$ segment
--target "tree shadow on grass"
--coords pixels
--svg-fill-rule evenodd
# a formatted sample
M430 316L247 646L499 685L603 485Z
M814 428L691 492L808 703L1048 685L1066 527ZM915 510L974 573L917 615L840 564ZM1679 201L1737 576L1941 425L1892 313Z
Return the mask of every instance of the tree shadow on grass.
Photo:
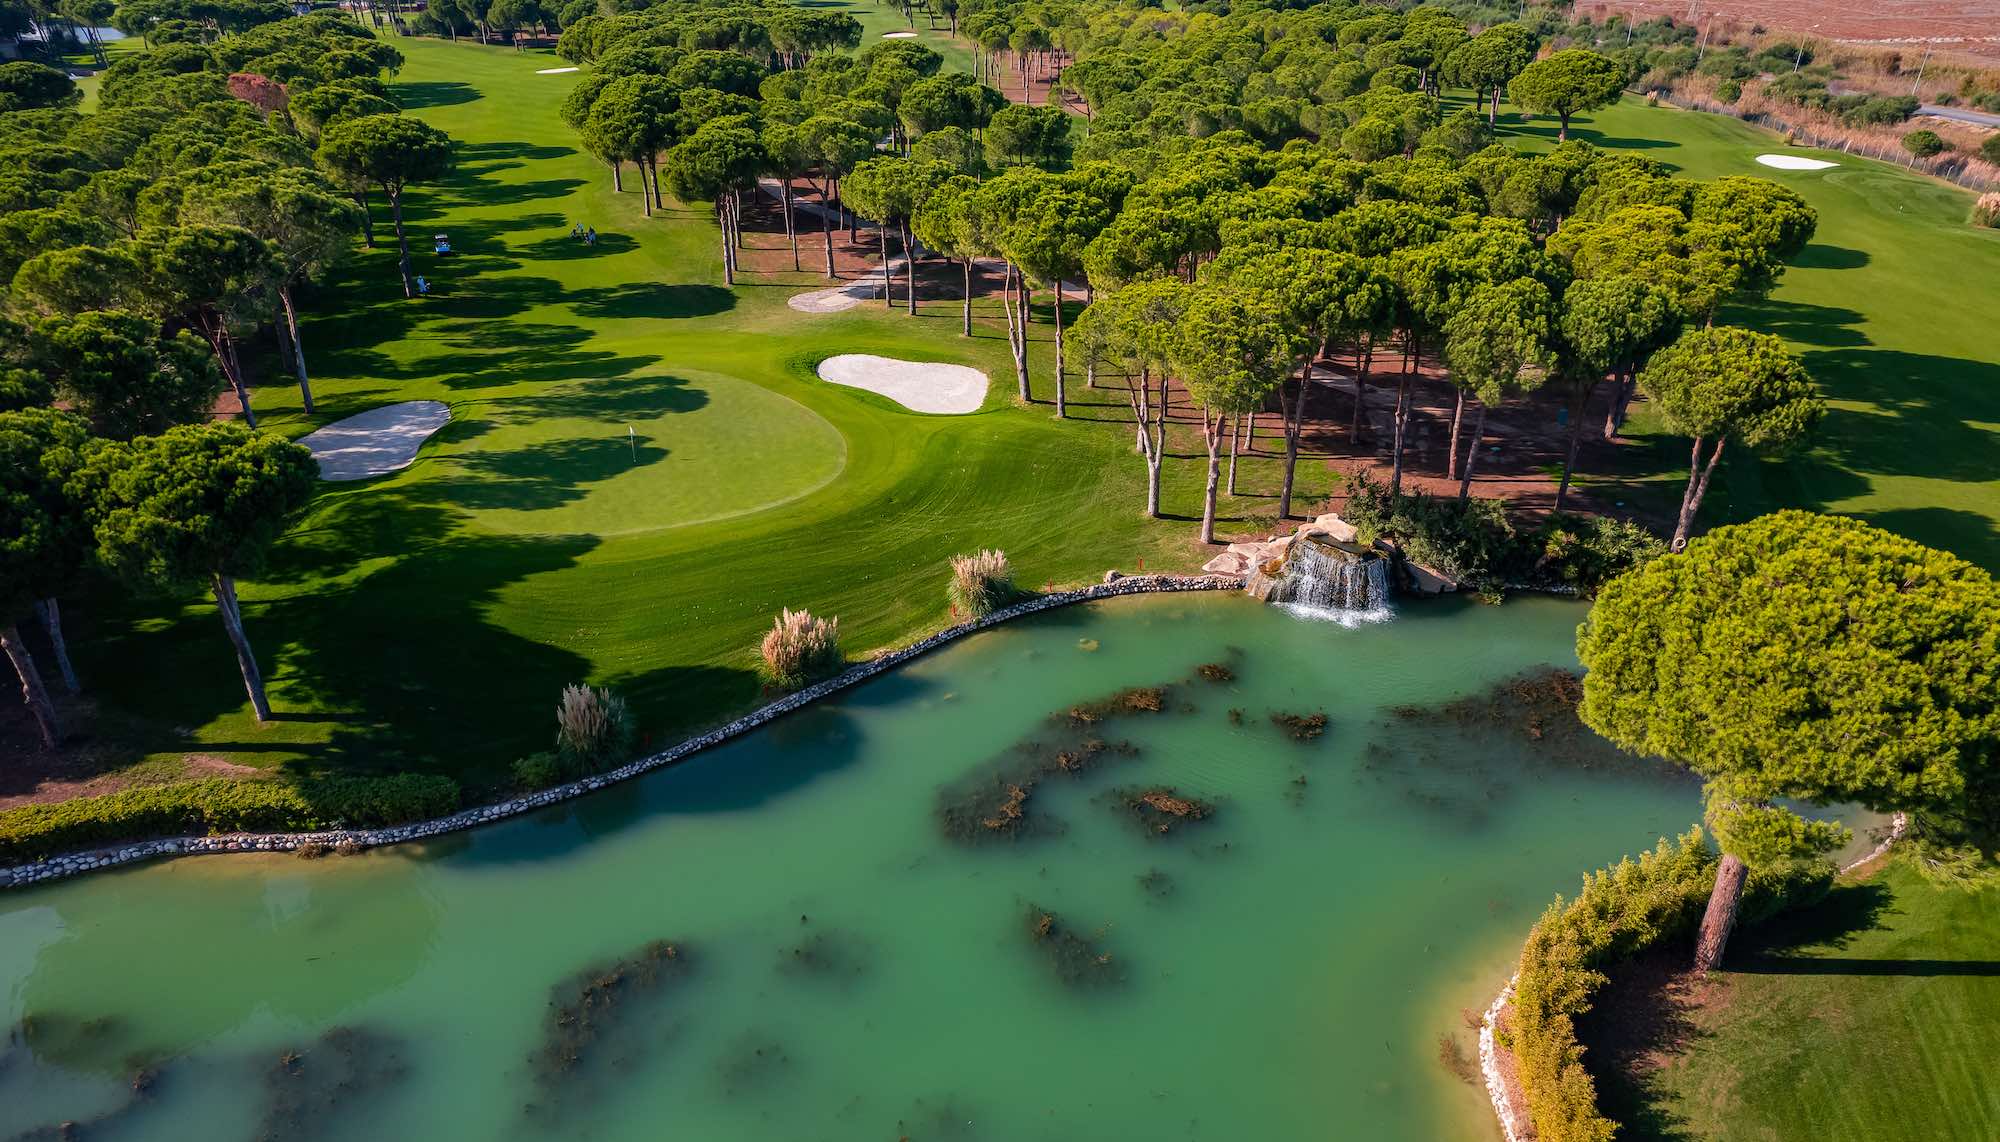
M598 231L594 242L586 244L582 239L570 236L565 228L555 236L514 248L518 254L536 260L581 260L622 254L637 248L637 242L626 234Z
M438 473L409 489L410 499L476 511L496 510L523 511L547 510L578 501L588 494L590 486L666 459L670 451L649 442L646 436L622 434L593 439L581 438L544 442L506 451L476 451L443 459Z
M577 154L573 147L541 145L518 141L493 141L491 142L461 143L458 149L459 163L507 160L551 160Z
M1806 268L1848 270L1866 267L1872 260L1871 255L1863 250L1820 243L1812 243L1796 258L1790 263L1793 267Z
M1991 516L1965 510L1931 507L1883 510L1858 514L1859 518L1927 545L1954 552L1966 559L1989 570L2000 569L2000 529Z
M1592 117L1584 115L1573 115L1570 121L1567 136L1569 140L1586 142L1602 149L1624 151L1678 149L1683 145L1679 142L1657 138L1612 136L1594 127ZM1502 126L1501 136L1521 136L1542 139L1554 145L1560 130L1560 124L1555 118L1538 118L1531 121L1523 120L1510 127Z
M391 83L391 93L405 110L413 110L461 105L479 100L482 96L476 87L463 81L432 81L412 82L404 81Z
M717 286L698 284L634 283L574 291L563 296L578 314L590 318L642 318L675 319L711 316L729 311L736 304L733 291Z
M399 529L405 533L394 560L374 572L260 605L246 605L246 621L283 634L284 644L274 649L273 692L291 706L363 712L362 719L335 724L329 739L285 770L305 774L412 771L442 772L469 779L476 792L501 782L511 761L539 741L560 686L584 676L589 664L574 652L528 639L493 624L489 613L502 590L522 580L568 568L598 544L594 536L502 537L456 532L457 513L398 494L317 519L306 539L319 554L362 548ZM435 536L411 542L409 534Z

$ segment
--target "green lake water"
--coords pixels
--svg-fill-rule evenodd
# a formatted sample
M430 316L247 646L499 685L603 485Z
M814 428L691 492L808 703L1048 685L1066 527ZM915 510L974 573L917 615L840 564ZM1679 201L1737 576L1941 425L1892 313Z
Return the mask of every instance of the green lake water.
M1583 872L1687 827L1699 805L1687 781L1577 744L1560 727L1393 712L1478 694L1530 666L1571 665L1580 606L1546 599L1405 606L1392 622L1350 628L1300 620L1233 595L1128 599L1055 612L971 639L676 768L514 823L349 858L198 857L0 895L0 1139L70 1119L106 1139L1186 1139L1488 1139L1497 1136L1482 1096L1440 1062L1440 1034L1474 1050L1460 1011L1486 1005L1536 914ZM1110 743L1081 776L1058 770L1035 786L1011 840L973 821L974 844L948 836L940 812L947 789L1000 788L1010 772L1093 738ZM1116 792L1159 786L1213 803L1212 815L1159 836L1137 822ZM1161 712L1113 716L1080 729L1051 715L1125 687L1172 683ZM1295 742L1268 715L1326 712L1321 739ZM1208 682L1195 669L1219 661L1236 677ZM1035 938L1033 916L1055 914L1051 938Z

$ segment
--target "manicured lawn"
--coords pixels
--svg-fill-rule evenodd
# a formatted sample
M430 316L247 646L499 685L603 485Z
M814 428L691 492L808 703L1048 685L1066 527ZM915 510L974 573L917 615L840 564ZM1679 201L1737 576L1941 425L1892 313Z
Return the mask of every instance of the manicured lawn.
M754 643L781 606L838 614L851 653L900 642L945 622L942 561L979 545L1005 548L1025 585L1093 581L1108 567L1190 570L1208 554L1192 542L1202 469L1188 433L1167 460L1166 523L1141 519L1143 469L1131 447L1122 396L1073 387L1072 424L1051 418L1048 313L1034 328L1038 405L1017 408L997 319L963 340L948 297L915 318L871 304L838 315L798 315L783 300L818 275L748 273L724 289L712 215L699 204L643 219L634 180L621 196L554 113L576 76L534 74L560 62L548 54L402 37L404 102L461 141L459 170L443 185L412 190L404 211L431 297L405 302L397 286L386 208L375 201L379 244L309 298L304 329L321 409L308 419L280 375L257 389L265 424L295 434L383 402L429 398L450 403L456 419L406 472L327 490L244 601L281 720L260 727L250 719L218 621L201 598L168 605L99 590L70 604L78 664L155 773L196 752L268 768L444 771L490 789L515 757L546 745L553 697L563 684L585 678L625 691L656 744L754 703ZM1949 302L1953 288L2000 297L2000 241L1962 226L1963 195L1874 164L1793 178L1823 211L1820 239L1758 319L1799 339L1841 406L1817 452L1786 464L1729 463L1710 497L1718 522L1788 503L1854 511L1995 565L2000 486L1980 458L1995 421L1996 340L1977 336L1983 309ZM925 417L813 376L817 360L851 351L983 367L996 382L983 412L970 417ZM1580 126L1681 165L1694 175L1748 170L1765 137L1724 120L1628 104ZM1279 461L1245 459L1241 495L1223 503L1225 535L1269 530ZM1671 497L1685 461L1678 441L1652 438L1630 450L1631 496ZM1301 464L1301 502L1309 509L1334 486L1327 468ZM854 6L876 34L894 22L887 7ZM566 236L579 220L600 231L593 248ZM428 235L449 233L456 255L431 255Z
M2000 569L2000 264L2000 231L1971 227L1969 193L1873 160L1783 147L1780 137L1725 117L1646 105L1631 98L1572 127L1572 135L1609 147L1632 148L1698 179L1745 173L1782 182L1805 196L1821 216L1816 238L1767 301L1722 316L1788 338L1824 390L1832 408L1815 445L1807 453L1780 461L1747 464L1740 453L1725 460L1703 505L1706 525L1744 520L1785 506L1851 514L1960 554L1989 569ZM1641 404L1633 427L1641 442L1626 459L1629 495L1669 506L1676 502L1688 463L1685 440L1659 436L1657 420ZM1755 163L1756 155L1781 150L1839 162L1831 171L1785 171ZM1523 133L1543 146L1553 142L1554 128L1538 121Z
M1984 1142L2000 1136L2000 964L1993 935L2000 930L2000 895L1936 891L1900 866L1867 880L1842 886L1822 905L1751 933L1732 954L1712 1001L1690 1012L1688 1046L1654 1074L1652 1096L1631 1137L1756 1142L1812 1138L1816 1142Z
M844 646L860 653L947 623L943 561L980 545L1007 549L1025 585L1095 581L1108 566L1189 569L1205 558L1184 518L1199 511L1199 464L1170 460L1168 506L1183 522L1143 521L1143 469L1125 431L1095 420L1122 415L1123 397L1075 388L1077 423L1055 422L1048 400L1050 325L1035 325L1039 405L1018 409L997 319L964 340L950 300L917 319L873 305L825 317L794 313L783 299L819 276L745 274L734 291L722 287L712 214L697 206L643 219L633 180L622 197L554 114L575 76L536 76L551 55L400 38L409 62L398 82L409 107L461 140L460 168L446 185L413 194L404 211L431 297L406 302L397 284L386 208L376 200L379 243L313 297L304 329L321 408L309 419L280 375L255 392L264 425L293 434L391 400L442 399L455 417L409 470L374 481L330 486L245 597L248 627L268 672L280 720L260 727L250 719L218 620L203 598L173 606L96 591L70 607L78 663L105 704L137 715L136 748L170 770L188 752L295 770L435 770L491 787L516 757L547 745L559 687L586 678L620 688L657 744L754 703L754 645L781 606L840 616ZM843 351L973 364L995 378L984 412L968 417L921 417L872 395L819 382L812 367ZM1275 461L1246 465L1245 489L1275 490ZM1233 522L1274 508L1266 497L1229 504ZM596 226L600 241L588 249L566 235L575 220ZM433 256L428 235L448 232L456 254ZM1319 470L1308 476L1306 504L1332 484Z

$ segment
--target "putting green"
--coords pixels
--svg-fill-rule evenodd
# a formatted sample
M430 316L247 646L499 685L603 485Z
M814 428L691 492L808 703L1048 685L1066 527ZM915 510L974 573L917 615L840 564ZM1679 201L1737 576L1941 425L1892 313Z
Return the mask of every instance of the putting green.
M471 526L490 533L611 536L711 521L757 511L803 496L831 481L845 467L846 444L838 430L804 406L755 384L706 372L696 377L648 375L555 388L541 395L459 405L448 443L422 486L426 498L467 509Z

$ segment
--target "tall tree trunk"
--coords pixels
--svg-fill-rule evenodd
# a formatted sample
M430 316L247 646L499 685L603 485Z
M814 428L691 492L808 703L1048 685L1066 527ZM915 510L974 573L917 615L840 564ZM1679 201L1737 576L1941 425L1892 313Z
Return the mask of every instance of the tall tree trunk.
M654 198L648 176L648 166L642 161L636 161L635 165L641 181L642 215L647 218L651 218L654 212L653 207Z
M716 201L716 214L722 223L722 285L729 286L736 284L736 220L730 211L730 201L726 195Z
M1459 477L1460 457L1461 429L1466 401L1466 391L1462 388L1457 388L1449 435L1449 444L1446 477L1450 479Z
M1488 409L1483 399L1479 404L1471 435L1468 451L1463 465L1459 497L1461 501L1468 499L1470 487L1483 438L1484 427Z
M907 219L899 220L899 237L901 249L906 265L907 310L910 316L917 316L918 304L914 278L916 259Z
M1591 396L1597 386L1594 381L1582 387L1571 413L1564 465L1553 510L1559 513L1564 510L1567 493L1571 484L1582 431L1583 418Z
M400 208L401 191L389 192L385 186L385 193L389 193L395 232L397 237L399 253L399 268L406 299L414 297L415 291L412 279L411 264L406 232Z
M1567 128L1569 124L1570 115L1567 111L1560 114L1560 121L1558 138L1559 142L1566 141L1567 135Z
M1626 370L1616 380L1616 386L1605 423L1604 436L1607 441L1617 439L1627 416L1630 402L1636 391L1635 376L1631 370Z
M1279 519L1286 519L1291 517L1291 505L1295 484L1295 472L1305 404L1308 391L1312 358L1310 354L1299 370L1299 391L1295 401L1287 401L1285 387L1280 386L1281 415L1285 438L1285 464L1280 501Z
M1372 338L1365 334L1356 343L1355 401L1350 431L1350 443L1358 445L1365 418L1365 391L1369 359L1372 355Z
M972 282L973 260L970 256L964 259L964 283L962 325L962 336L972 337Z
M56 598L50 597L42 600L39 605L40 615L49 640L58 671L67 691L72 694L80 693L82 688L68 653L61 623L60 607Z
M1158 450L1151 436L1150 375L1143 367L1136 386L1131 384L1132 378L1127 375L1128 397L1134 413L1137 445L1146 463L1149 477L1146 514L1148 518L1158 518L1158 484L1156 476L1159 463Z
M829 279L835 279L835 263L831 237L833 230L832 224L833 210L824 191L821 196L820 209L825 255L825 276Z
M893 309L892 282L886 222L878 223L879 250L884 292L884 299L885 308Z
M1740 857L1724 852L1718 866L1716 880L1701 923L1696 948L1694 967L1697 972L1709 972L1719 966L1729 937L1735 924L1748 869Z
M1204 496L1204 505L1201 529L1201 543L1212 544L1216 542L1214 529L1220 472L1219 446L1223 417L1204 406L1202 411L1204 439L1207 453L1207 465Z
M1227 477L1227 493L1232 496L1237 495L1237 473L1243 423L1242 414L1238 413L1231 416L1231 439Z
M1024 403L1033 403L1026 355L1026 331L1023 311L1027 304L1025 296L1013 292L1014 284L1021 279L1018 271L1010 262L1007 271L1007 280L1002 292L1003 309L1006 320L1010 350L1016 369L1019 399Z
M647 158L647 166L652 188L652 202L655 209L664 210L664 203L658 171L657 154L649 154Z
M1163 370L1159 378L1158 399L1154 412L1153 443L1149 459L1148 488L1148 518L1159 518L1162 468L1164 459L1165 427L1170 401L1170 392L1168 376Z
M612 159L609 164L614 177L614 193L622 193L622 160Z
M1065 353L1063 338L1063 286L1059 275L1054 290L1055 380L1056 410L1058 418L1066 418Z
M246 423L254 429L257 425L247 385L242 376L239 365L230 349L228 333L220 318L216 318L212 328L206 321L202 323L214 353L225 377L239 401L240 408Z
M788 173L782 181L781 201L787 237L793 255L795 272L802 269L793 198L792 177Z
M367 193L365 187L353 194L354 200L361 209L364 234L364 246L372 250L376 246L372 223L372 213L368 208Z
M242 676L257 722L270 721L271 712L261 675L244 631L233 578L219 573L213 576L212 589L225 627L237 655Z
M304 411L308 414L314 413L316 409L310 385L307 367L299 332L295 306L289 284L280 285L278 292L286 318L286 327L289 332L295 368L301 391Z
M1404 370L1398 381L1396 408L1394 423L1391 490L1392 498L1400 495L1400 486L1406 449L1407 430L1413 403L1410 387L1413 365L1421 360L1421 345L1415 331L1411 329L1407 336Z
M1714 469L1720 458L1726 443L1726 437L1718 438L1705 464L1701 454L1704 441L1697 436L1693 445L1689 483L1686 489L1670 549L1676 553L1684 549L1690 537L1691 530Z
M23 698L35 718L44 746L49 749L56 749L61 736L56 714L31 655L14 625L0 627L0 647L12 663L21 683Z

